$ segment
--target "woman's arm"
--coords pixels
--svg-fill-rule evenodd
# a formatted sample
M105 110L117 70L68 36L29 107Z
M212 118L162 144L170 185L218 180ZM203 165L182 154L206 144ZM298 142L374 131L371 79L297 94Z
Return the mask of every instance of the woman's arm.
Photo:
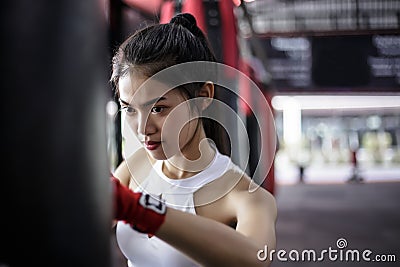
M238 222L236 231L233 229L217 221L172 209L167 210L165 221L156 233L156 236L173 246L201 264L205 266L269 266L270 261L260 261L257 256L257 252L262 249L267 245L269 249L275 249L275 222L277 212L274 197L264 189L260 188L252 193L245 191L230 193L236 209Z
M120 180L121 183L125 186L129 187L129 184L131 176L129 169L127 165L126 161L123 161L115 170L113 174L113 176Z

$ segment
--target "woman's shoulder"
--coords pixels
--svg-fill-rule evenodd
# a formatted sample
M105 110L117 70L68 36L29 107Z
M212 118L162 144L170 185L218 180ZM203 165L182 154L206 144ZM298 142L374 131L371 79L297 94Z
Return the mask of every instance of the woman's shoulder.
M152 168L152 164L154 164L155 160L149 157L147 153L144 148L140 148L127 157L125 159L116 169L114 173L115 177L121 180L122 183L129 187L133 189L137 187L144 179Z
M232 188L233 189L229 192L233 195L237 194L244 195L244 194L252 197L256 196L264 198L268 200L274 200L274 196L259 183L253 179L241 168L237 165L231 162L231 166L230 171L226 172L227 180L237 181Z
M242 201L253 201L267 203L274 206L275 198L271 193L264 188L253 181L246 172L232 162L231 161L229 166L222 176L203 186L197 193L198 199L203 203L209 203L223 198L228 201L234 203Z
M234 199L241 199L245 200L246 199L250 201L260 202L265 204L267 203L273 205L274 205L275 201L275 199L274 195L259 184L252 180L249 176L245 175L239 182L231 192Z
M226 161L222 166L218 166L218 171L212 174L217 177L210 182L202 186L196 193L197 204L200 205L211 203L221 199L226 199L226 196L230 194L233 191L237 190L238 185L243 183L241 181L247 177L246 173L243 171L231 161L229 157L223 155L224 160Z

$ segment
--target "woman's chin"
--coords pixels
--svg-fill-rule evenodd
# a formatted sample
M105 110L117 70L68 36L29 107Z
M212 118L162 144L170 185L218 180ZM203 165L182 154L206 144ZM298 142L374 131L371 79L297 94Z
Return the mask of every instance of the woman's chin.
M174 156L181 155L180 153L173 153L177 151L169 149L167 149L164 147L160 146L155 149L146 149L147 152L153 159L158 160L165 160L173 158Z
M153 159L158 160L166 160L167 158L167 157L163 151L162 150L160 151L153 151L155 150L151 151L147 150L147 152Z

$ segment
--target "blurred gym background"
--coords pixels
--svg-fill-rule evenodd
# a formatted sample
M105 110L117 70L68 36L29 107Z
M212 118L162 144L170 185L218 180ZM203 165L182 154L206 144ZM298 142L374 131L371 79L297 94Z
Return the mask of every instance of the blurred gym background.
M400 206L400 64L400 1L355 0L299 1L288 0L218 1L146 1L127 0L123 1L111 1L112 32L119 35L111 41L117 42L143 26L158 22L165 23L176 13L187 12L194 14L203 30L208 36L220 62L239 69L253 80L263 92L273 112L277 138L277 147L274 162L262 186L274 194L278 204L277 239L277 250L310 249L321 251L329 247L336 248L336 241L343 238L348 242L348 248L370 249L376 254L395 255L399 260L400 215L398 211ZM248 173L252 175L258 160L260 142L271 144L272 140L261 140L258 126L251 113L233 96L228 96L225 101L241 115L247 127L251 145ZM272 266L366 266L364 261L330 261L326 259L320 262L304 261L274 261ZM117 141L113 147L113 155L124 154L123 150L131 149L135 145ZM240 94L247 96L251 93L246 85L238 81ZM396 266L393 262L372 262L372 266ZM241 150L233 151L237 155L241 156ZM118 163L119 158L111 158Z

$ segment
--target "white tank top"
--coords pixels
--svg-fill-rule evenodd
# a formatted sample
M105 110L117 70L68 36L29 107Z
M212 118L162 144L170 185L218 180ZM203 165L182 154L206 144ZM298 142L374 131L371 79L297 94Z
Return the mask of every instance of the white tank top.
M214 159L206 169L191 177L183 179L171 179L165 176L162 171L163 161L157 161L149 174L135 191L143 191L152 195L165 199L167 206L190 213L196 214L193 197L193 194L203 186L221 177L228 169L237 168L237 166L231 162L230 158L216 151ZM154 236L150 237L146 234L139 233L131 228L130 226L121 221L116 225L116 236L119 248L128 260L128 267L178 267L201 266L176 249L165 242Z

